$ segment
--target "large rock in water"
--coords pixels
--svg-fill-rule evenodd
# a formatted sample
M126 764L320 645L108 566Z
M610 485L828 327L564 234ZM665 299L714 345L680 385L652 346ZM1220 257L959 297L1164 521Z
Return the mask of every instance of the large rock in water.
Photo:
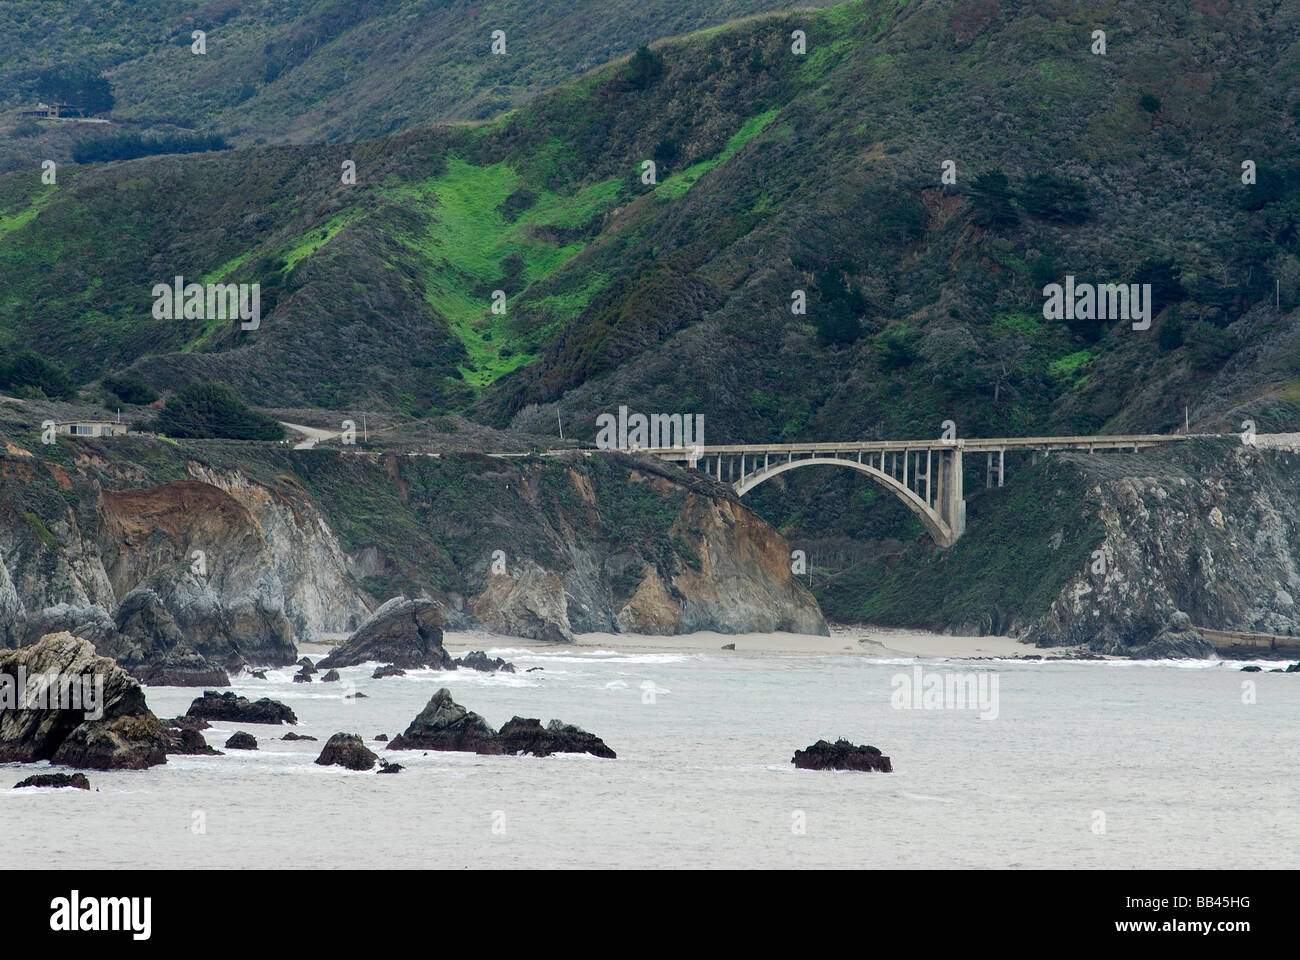
M65 632L44 636L34 645L0 654L0 762L29 762L47 760L54 764L89 769L141 769L166 762L164 739L160 723L147 706L140 684L108 658L97 655L91 642ZM23 699L35 693L31 680L38 675L48 678L43 707L39 699L23 710ZM20 676L28 690L19 689ZM81 709L70 708L79 702Z
M891 760L876 747L867 745L858 746L841 739L832 744L822 739L805 749L796 751L791 761L797 768L819 770L839 770L892 772Z
M498 733L496 744L500 749L496 752L511 754L530 754L543 757L556 753L589 753L599 757L614 759L617 755L600 738L577 727L552 719L544 728L539 720L514 717L504 725Z
M393 739L389 745L389 750L418 749L488 753L500 752L494 749L495 731L483 718L455 702L447 688L440 688L404 732Z
M90 789L90 783L83 773L69 774L55 773L57 774L40 774L31 776L16 784L15 789L32 787Z
M442 669L454 669L454 663L442 645L442 618L439 604L433 601L420 599L411 600L398 596L386 602L369 617L348 640L319 662L318 666L325 669L350 666L372 661L404 668L432 667Z
M601 739L577 727L552 720L544 728L538 719L512 718L498 733L481 717L455 702L447 688L441 688L405 731L391 742L388 749L422 749L471 752L488 755L525 753L546 757L554 753L590 753L596 756L613 759L617 756Z
M232 690L220 693L205 690L203 696L193 701L185 716L199 719L264 724L297 723L296 716L290 707L265 697L251 702L246 698L237 696Z
M321 765L339 765L354 770L371 770L379 757L366 747L358 734L336 733L328 741L315 763Z

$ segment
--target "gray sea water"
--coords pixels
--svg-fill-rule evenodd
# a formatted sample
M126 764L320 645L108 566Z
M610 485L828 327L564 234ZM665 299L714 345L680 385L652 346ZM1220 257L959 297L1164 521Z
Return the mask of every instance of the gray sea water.
M5 867L346 867L855 867L1001 868L1006 867L1293 867L1300 863L1300 778L1294 758L1300 724L1300 675L1238 672L1237 664L1181 662L880 661L860 657L616 652L585 649L518 649L503 637L491 653L543 671L510 675L419 671L397 678L370 680L371 666L340 671L367 699L343 701L346 684L293 684L288 669L234 684L241 695L279 699L297 711L297 728L248 725L260 749L214 757L176 757L145 772L89 773L92 791L7 789L45 764L0 767L0 821ZM395 734L403 730L440 685L496 726L516 714L575 723L601 736L619 756L494 757L371 748L407 767L396 776L356 773L312 763L331 733ZM919 664L924 671L997 674L997 719L958 709L895 709L892 680ZM789 763L794 749L837 736L878 746L893 759L892 775L799 771ZM161 717L184 712L199 690L149 687L148 704ZM218 750L237 726L220 722L203 733ZM290 728L320 742L281 742ZM1254 681L1254 703L1243 695L1243 681Z

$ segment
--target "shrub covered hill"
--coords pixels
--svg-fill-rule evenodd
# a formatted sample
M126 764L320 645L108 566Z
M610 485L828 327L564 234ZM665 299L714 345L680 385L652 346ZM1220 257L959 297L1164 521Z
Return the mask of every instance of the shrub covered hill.
M704 414L707 442L932 437L951 418L962 436L1176 430L1225 431L1253 418L1261 432L1295 430L1300 419L1300 59L1300 5L1258 0L867 1L761 16L655 44L487 120L417 127L354 143L262 147L61 168L52 186L33 169L0 177L0 342L14 354L30 348L84 384L114 374L168 395L197 380L225 380L254 405L435 417L457 412L492 427L550 436L560 415L568 438L594 439L596 414L618 408ZM855 478L805 471L754 493L752 505L794 539L840 533L863 540L914 534L903 509ZM1154 304L1149 330L1121 320L1045 319L1043 287L1070 278L1081 283L1150 283ZM218 318L156 319L152 288L173 281L260 284L261 319L255 330ZM520 43L507 58L559 57ZM353 161L355 185L340 174Z
M35 158L69 159L80 142L103 135L103 128L21 122L16 113L50 97L41 81L53 70L87 71L110 84L112 104L99 100L95 112L121 125L123 130L159 137L210 131L237 145L294 142L339 142L386 135L427 121L488 118L650 41L787 5L778 0L513 0L504 4L463 0L277 0L272 4L235 0L8 0L0 6L0 171ZM504 34L505 55L488 56L497 30ZM202 31L202 53L195 52L195 31ZM824 6L831 0L812 0L803 6Z

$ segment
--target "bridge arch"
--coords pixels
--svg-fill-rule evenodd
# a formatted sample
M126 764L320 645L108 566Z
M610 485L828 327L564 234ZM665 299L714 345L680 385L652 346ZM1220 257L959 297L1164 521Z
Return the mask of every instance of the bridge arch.
M741 497L766 481L784 472L805 467L827 465L847 468L863 473L888 490L919 518L932 539L941 547L951 546L956 540L953 530L937 511L928 504L924 499L894 477L869 464L836 457L812 456L772 464L747 475L733 485L737 495Z

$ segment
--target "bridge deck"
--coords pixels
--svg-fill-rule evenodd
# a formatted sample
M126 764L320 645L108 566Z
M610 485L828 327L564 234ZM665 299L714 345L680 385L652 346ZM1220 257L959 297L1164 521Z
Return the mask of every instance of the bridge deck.
M688 459L702 456L731 455L856 454L860 452L946 450L958 449L967 452L1064 449L1087 450L1127 449L1153 446L1187 439L1182 435L1145 434L1139 435L1062 436L1050 437L968 438L947 441L935 438L889 441L867 441L820 443L708 445L698 447L669 447L647 448L642 451L667 459Z

